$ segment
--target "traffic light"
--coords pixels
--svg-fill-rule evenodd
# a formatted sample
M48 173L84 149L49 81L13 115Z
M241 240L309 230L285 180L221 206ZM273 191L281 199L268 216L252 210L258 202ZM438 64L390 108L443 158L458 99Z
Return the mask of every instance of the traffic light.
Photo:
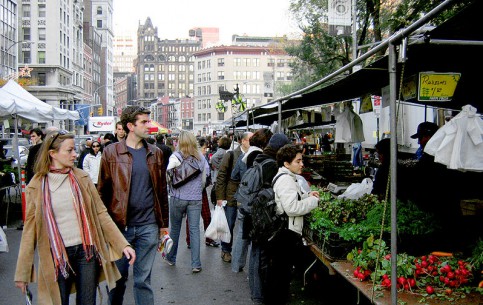
M97 110L98 115L101 116L102 116L103 112L103 108L101 105Z

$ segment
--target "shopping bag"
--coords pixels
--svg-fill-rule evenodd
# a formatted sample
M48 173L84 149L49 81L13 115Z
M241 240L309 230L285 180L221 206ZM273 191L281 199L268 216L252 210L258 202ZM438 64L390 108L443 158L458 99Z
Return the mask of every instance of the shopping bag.
M205 232L205 237L214 240L221 240L222 242L229 243L231 238L231 235L226 217L223 207L216 205L214 212L212 216L211 222Z
M6 235L2 228L0 226L0 252L9 252L8 244Z
M344 198L356 200L366 194L370 194L372 192L373 184L372 180L369 178L364 178L361 183L354 183L349 186L344 193L338 196L339 199Z

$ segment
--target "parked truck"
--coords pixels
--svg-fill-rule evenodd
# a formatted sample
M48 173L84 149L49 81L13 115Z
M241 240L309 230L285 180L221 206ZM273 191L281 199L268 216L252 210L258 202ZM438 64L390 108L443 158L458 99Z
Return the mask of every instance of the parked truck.
M89 133L92 134L107 133L107 132L111 133L115 133L117 118L113 116L99 116L97 117L89 117L88 126Z

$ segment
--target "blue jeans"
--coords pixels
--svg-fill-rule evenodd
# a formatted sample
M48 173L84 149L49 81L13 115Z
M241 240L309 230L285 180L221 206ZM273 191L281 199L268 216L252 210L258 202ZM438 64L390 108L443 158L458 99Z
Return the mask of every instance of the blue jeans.
M225 209L225 213L227 220L231 236L230 241L229 243L221 242L222 250L222 252L226 252L230 253L232 252L233 236L233 230L235 225L237 214L238 207L226 206L223 208Z
M60 292L61 300L62 305L69 305L69 298L72 284L75 284L76 290L76 304L96 305L96 290L98 283L97 281L100 267L99 263L95 257L94 257L87 261L85 256L85 252L82 244L74 246L66 247L69 263L73 270L68 270L69 275L66 279L59 271L58 280L58 284Z
M260 247L253 243L251 243L250 255L248 275L249 280L249 284L251 295L251 299L254 301L263 302L264 298L263 291L263 287L260 275L260 261L261 257L260 256L261 252Z
M238 272L245 267L249 244L250 244L250 241L246 239L243 239L243 221L244 215L238 211L238 220L237 231L232 252L232 258L231 267L233 272Z
M159 229L157 223L139 226L131 226L127 227L122 232L127 241L132 245L136 253L136 259L133 266L134 294L135 304L139 305L154 304L154 296L151 284L151 273L157 250L159 235ZM116 287L109 292L109 301L111 305L122 305L128 277L129 265L129 261L124 256L119 260L115 262L122 277L116 283Z
M200 223L202 204L202 200L182 200L171 196L170 201L169 215L170 217L170 236L174 242L171 250L167 257L168 262L169 261L175 264L177 255L179 239L183 216L187 214L189 224L189 228L191 251L191 268L201 268L200 251Z

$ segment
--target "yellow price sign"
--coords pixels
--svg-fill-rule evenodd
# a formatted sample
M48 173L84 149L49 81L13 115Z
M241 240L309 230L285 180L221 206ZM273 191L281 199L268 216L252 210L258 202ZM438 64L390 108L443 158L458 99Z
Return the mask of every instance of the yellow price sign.
M453 95L459 80L461 77L461 73L446 73L424 72L419 72L419 80L418 101L448 101L452 100Z

